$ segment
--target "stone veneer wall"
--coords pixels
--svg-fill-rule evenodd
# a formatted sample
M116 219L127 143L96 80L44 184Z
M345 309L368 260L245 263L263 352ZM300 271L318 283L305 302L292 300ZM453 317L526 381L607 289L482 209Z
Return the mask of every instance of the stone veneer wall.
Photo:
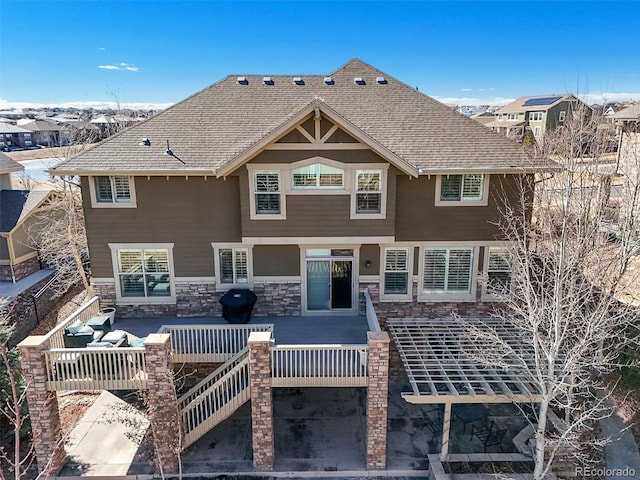
M252 444L253 448L253 466L256 471L272 471L274 466L274 443L273 406L271 380L271 375L270 332L251 332L248 342L249 350L249 372L251 391Z
M35 272L40 270L40 264L37 256L25 260L13 266L13 274L16 282ZM0 280L5 281L13 281L11 266L7 265L0 265Z
M115 284L99 283L93 285L94 291L100 298L100 307L116 306L116 316L132 318L185 317L222 316L222 307L219 301L224 292L216 292L214 283L179 283L175 285L176 293L176 304L140 304L136 305L116 304ZM253 289L258 298L252 316L299 316L301 312L301 288L299 284L293 283L266 283L255 285Z
M368 342L369 346L368 361L367 400L367 470L380 470L386 468L387 422L388 417L389 367L389 356L390 338L386 332L368 332Z
M416 302L416 286L414 282L414 302L379 302L379 283L360 283L360 291L368 290L382 330L387 331L387 319L392 318L446 318L455 315L468 318L477 317L489 317L495 310L497 304L493 302L478 303L468 302ZM391 341L390 350L390 358L389 377L393 382L404 383L408 381L405 369L395 343Z

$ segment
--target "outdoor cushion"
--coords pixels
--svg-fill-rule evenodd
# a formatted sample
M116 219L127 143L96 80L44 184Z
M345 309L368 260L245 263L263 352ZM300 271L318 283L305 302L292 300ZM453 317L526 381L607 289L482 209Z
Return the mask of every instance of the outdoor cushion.
M79 320L77 320L67 327L65 333L74 334L78 333L78 332L84 325L82 321L78 319Z
M86 348L114 348L115 346L114 344L110 342L101 341L97 341L95 342L91 342L86 345Z

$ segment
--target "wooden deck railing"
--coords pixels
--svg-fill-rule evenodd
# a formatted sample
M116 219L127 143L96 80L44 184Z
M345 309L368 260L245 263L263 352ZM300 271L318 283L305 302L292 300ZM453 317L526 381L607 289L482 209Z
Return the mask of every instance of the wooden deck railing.
M271 348L272 382L272 387L309 387L322 386L355 387L367 385L367 374L368 346L364 345L279 345Z
M227 418L249 399L250 395L249 370L249 359L247 355L225 374L212 386L180 410L185 434L183 441L183 448L187 447L220 422Z
M104 389L117 390L144 389L147 385L147 380L144 348L124 347L126 348L102 348L98 349L78 348L50 349L43 352L46 360L47 388L51 390L95 390Z
M66 328L77 320L84 322L95 316L99 315L99 297L95 296L75 311L67 318L63 322L59 324L48 333L43 340L45 347L52 349L64 348L64 337L63 339L64 329Z
M367 322L369 327L369 331L376 332L380 332L381 330L375 309L368 290L364 290L365 306L365 311Z
M251 325L194 325L162 326L159 333L169 333L171 337L172 359L174 363L224 363L247 346L249 334L253 331L273 331L273 324L253 324Z

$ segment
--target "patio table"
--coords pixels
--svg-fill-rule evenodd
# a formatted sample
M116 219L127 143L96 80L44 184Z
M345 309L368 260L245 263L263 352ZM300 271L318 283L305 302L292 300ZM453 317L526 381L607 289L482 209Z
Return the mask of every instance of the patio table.
M457 404L452 407L452 412L456 419L460 420L463 424L463 433L465 433L468 424L486 419L489 415L484 405L478 404Z

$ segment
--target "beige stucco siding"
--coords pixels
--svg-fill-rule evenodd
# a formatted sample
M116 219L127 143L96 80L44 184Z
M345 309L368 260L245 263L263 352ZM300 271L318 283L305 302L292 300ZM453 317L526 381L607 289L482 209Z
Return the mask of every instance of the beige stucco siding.
M212 242L241 242L238 195L238 178L231 176L224 180L210 177L205 181L203 177L172 177L168 180L164 177L135 177L137 208L91 208L87 177L82 177L82 190L92 268L93 277L113 277L111 254L107 243L173 243L175 274L179 277L214 276Z
M500 238L500 229L496 224L500 217L500 206L505 195L512 201L516 201L519 194L517 176L491 175L488 206L435 206L436 175L430 177L422 176L417 179L411 179L401 176L397 177L396 241L490 241Z

